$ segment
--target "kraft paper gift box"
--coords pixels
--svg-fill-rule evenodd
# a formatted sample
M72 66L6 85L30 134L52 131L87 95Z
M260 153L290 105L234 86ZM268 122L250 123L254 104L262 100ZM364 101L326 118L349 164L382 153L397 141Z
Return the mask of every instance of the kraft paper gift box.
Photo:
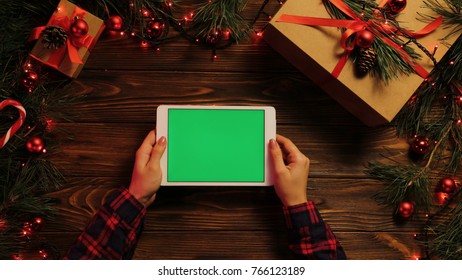
M350 58L336 79L331 73L346 50L340 45L342 34L341 29L336 27L318 26L311 26L277 21L283 15L291 15L332 19L321 0L288 0L270 21L263 34L264 38L271 47L277 51L303 73L339 103L364 123L370 126L390 123L425 79L417 74L402 75L398 78L386 82L370 75L360 77L355 73L354 64ZM423 1L407 1L407 6L397 17L400 25L408 30L419 31L429 23L418 20L418 12L427 15L439 16L427 8L422 8ZM445 29L441 26L434 31L423 37L418 38L418 42L432 52L436 44L439 46L434 56L438 62L449 49L440 39L447 35L451 29ZM422 56L416 61L429 72L434 66L431 60L417 46L412 45L413 49ZM455 34L444 42L451 44L456 40L459 34Z
M89 13L66 0L61 0L46 26L39 27L34 28L30 36L29 40L37 40L30 54L31 57L43 63L56 69L69 77L74 78L78 76L89 56L92 49L105 27L103 20ZM47 26L59 26L63 28L68 35L66 43L61 47L57 49L49 49L42 43L41 32ZM72 36L72 32L70 32L71 26L76 17L84 20L88 25L88 32L86 35L79 37Z

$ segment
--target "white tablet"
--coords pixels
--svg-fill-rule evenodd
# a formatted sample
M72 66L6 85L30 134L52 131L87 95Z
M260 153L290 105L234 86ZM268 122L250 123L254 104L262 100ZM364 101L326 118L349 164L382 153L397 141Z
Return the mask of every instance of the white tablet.
M269 163L268 146L270 139L276 139L276 122L275 109L271 107L247 106L201 106L179 105L160 105L157 110L157 125L156 130L157 140L164 135L167 140L167 148L161 160L162 175L162 185L184 185L217 186L221 185L246 186L268 186L273 184L271 170Z

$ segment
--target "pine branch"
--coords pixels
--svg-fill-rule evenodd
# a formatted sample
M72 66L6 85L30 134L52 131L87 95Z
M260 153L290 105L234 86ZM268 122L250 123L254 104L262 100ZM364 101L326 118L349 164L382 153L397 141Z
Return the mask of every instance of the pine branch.
M459 202L453 210L446 214L446 215L450 214L450 218L434 226L427 224L425 230L430 232L437 237L427 243L430 248L431 254L444 259L455 259L462 260L462 235L460 234L462 231L462 202ZM460 193L460 189L453 197L458 197ZM448 203L446 206L450 204Z
M420 207L427 211L431 203L429 199L430 189L429 168L410 165L391 165L376 163L369 163L366 172L371 177L383 181L387 186L375 196L380 203L391 206L395 208L404 200L411 200L415 202L416 208Z
M204 38L213 33L219 31L219 32L230 31L230 36L236 42L243 37L248 34L249 26L240 14L246 5L247 0L222 0L220 1L214 1L203 4L196 9L196 12L193 18L194 22L193 30L197 30L196 36Z
M371 20L375 24L368 26L376 33L378 33L397 44L399 46L403 46L403 50L407 53L407 59L411 61L419 59L421 57L408 43L401 39L400 34L390 31L386 33L372 26L383 26L386 21L388 26L395 27L399 30L403 31L398 21L393 17L387 17L385 10L378 10L378 4L372 1L358 0L343 1L347 5L360 17L366 22ZM410 64L403 58L401 54L392 47L384 42L381 38L375 37L372 47L377 53L377 61L376 65L370 73L371 76L377 76L382 81L386 82L398 78L402 75L409 75L415 72ZM341 19L348 19L348 17L328 0L322 0L325 6L332 18ZM411 38L418 47L422 48L415 39Z
M442 39L444 40L456 34L459 34L462 30L462 16L461 12L462 8L462 2L459 0L443 0L445 4L444 6L439 0L427 0L423 2L424 6L432 10L439 15L443 16L443 23L448 26L445 27L450 29L450 25L453 29ZM433 20L435 17L424 15L422 15L423 18L429 20Z

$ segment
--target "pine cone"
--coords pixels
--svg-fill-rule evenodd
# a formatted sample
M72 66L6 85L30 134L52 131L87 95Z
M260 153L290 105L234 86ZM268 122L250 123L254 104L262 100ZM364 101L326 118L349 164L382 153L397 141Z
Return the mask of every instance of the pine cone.
M41 41L47 49L57 49L61 47L66 43L68 36L66 32L62 27L56 26L47 26L41 33L42 40Z
M374 67L377 60L377 52L372 48L368 48L360 51L359 57L357 61L357 67L358 71L362 74L366 74L367 73Z

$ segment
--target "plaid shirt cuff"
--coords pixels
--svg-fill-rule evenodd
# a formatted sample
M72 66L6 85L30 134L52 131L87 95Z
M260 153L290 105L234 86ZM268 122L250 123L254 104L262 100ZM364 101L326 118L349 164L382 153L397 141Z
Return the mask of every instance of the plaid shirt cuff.
M283 208L286 224L289 231L289 246L291 250L298 258L321 259L345 259L346 256L342 247L339 243L328 225L322 219L313 202L309 201L301 204Z
M76 242L70 249L64 259L132 259L136 244L142 231L146 211L145 207L132 196L126 188L120 188L108 196L105 203L93 217L84 231L78 238Z
M314 224L318 224L321 220L320 219L320 215L315 206L313 202L310 201L289 207L284 206L283 209L284 214L287 228L289 229L300 228L308 226Z

